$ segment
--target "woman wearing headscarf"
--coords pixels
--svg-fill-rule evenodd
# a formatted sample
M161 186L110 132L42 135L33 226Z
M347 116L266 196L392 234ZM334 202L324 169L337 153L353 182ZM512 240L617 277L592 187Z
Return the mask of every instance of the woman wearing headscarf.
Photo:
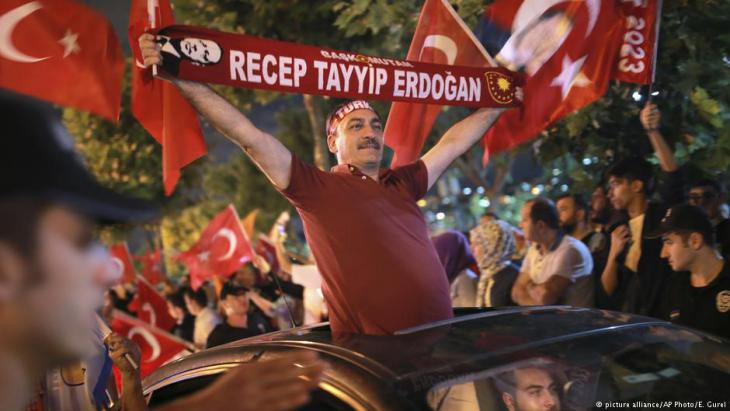
M466 236L459 231L449 230L432 238L432 241L446 273L450 286L450 291L452 303L452 307L473 307L476 296L476 290L478 277L473 271L467 268L475 263Z
M516 245L512 227L504 221L498 220L493 220L481 224L470 231L471 245L480 273L475 303L476 307L493 307L515 305L511 298L511 290L520 268L510 260L515 255Z

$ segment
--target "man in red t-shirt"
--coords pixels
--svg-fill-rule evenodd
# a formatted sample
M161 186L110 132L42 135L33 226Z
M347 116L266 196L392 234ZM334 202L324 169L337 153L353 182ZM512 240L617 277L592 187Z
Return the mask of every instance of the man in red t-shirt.
M428 228L416 204L451 163L480 139L504 109L480 109L449 129L439 142L417 162L393 170L380 168L383 151L383 128L380 118L366 101L352 101L339 106L327 119L327 139L329 150L337 156L338 165L327 173L303 162L272 136L258 129L232 105L203 84L171 79L197 110L224 135L241 147L273 184L297 209L304 222L305 233L324 283L323 291L329 308L332 331L381 335L417 325L450 318L452 314L447 278L428 235ZM153 35L145 34L139 40L145 66L163 63Z

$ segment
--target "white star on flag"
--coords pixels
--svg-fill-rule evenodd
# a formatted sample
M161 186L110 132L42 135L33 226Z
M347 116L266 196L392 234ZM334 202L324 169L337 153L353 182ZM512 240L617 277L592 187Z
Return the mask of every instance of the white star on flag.
M198 255L199 258L201 262L208 262L210 253L207 251L199 254Z
M64 36L58 41L64 48L64 53L63 57L66 58L71 54L75 54L80 52L81 48L78 44L78 33L73 33L71 30L67 29Z
M551 83L551 86L560 86L561 90L562 98L565 99L573 86L585 87L592 82L580 71L587 57L586 55L573 62L567 55L563 57L562 67L562 71L559 76L555 77Z

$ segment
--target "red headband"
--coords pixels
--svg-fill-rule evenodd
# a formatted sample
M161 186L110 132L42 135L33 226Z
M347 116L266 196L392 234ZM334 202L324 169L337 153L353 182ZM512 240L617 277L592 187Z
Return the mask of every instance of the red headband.
M355 100L346 104L341 107L334 113L328 118L327 131L327 136L334 135L337 127L344 117L352 112L356 110L363 109L369 110L375 112L375 111L367 101L363 100Z

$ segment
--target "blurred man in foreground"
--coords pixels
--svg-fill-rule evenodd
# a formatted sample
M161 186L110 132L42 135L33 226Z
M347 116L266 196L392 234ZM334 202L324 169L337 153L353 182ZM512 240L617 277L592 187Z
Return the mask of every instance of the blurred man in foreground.
M31 393L32 388L48 369L74 362L89 355L94 350L95 311L102 306L103 291L117 280L101 267L93 238L94 222L109 223L147 219L155 215L155 210L146 204L120 196L101 187L82 166L73 150L73 142L55 116L28 100L0 93L0 110L4 133L0 149L0 164L4 165L0 185L0 337L0 410L22 410ZM323 366L312 356L297 355L279 360L242 366L232 371L204 390L170 404L162 409L211 410L288 409L307 402L308 391L317 385Z

